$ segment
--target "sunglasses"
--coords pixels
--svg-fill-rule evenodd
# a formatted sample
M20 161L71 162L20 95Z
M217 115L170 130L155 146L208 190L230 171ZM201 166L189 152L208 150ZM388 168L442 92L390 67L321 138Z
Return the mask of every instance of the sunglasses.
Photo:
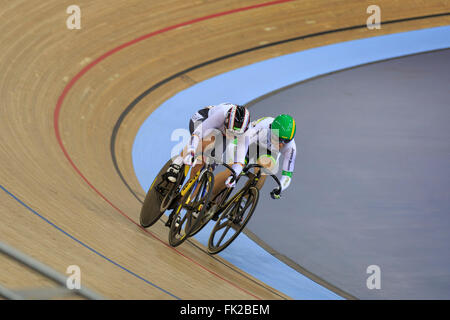
M285 139L281 137L276 136L278 135L273 134L273 138L274 137L278 138L278 141L285 144L289 143L291 140L292 139Z
M284 139L279 137L279 141L285 144L289 143L291 140L292 139Z

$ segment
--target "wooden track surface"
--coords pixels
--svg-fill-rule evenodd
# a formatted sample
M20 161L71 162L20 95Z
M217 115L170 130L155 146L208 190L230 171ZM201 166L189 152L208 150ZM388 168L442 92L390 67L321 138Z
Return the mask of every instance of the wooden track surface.
M264 1L248 1L114 0L108 1L0 0L0 184L26 204L28 209L0 189L0 239L64 274L68 265L79 265L82 272L82 284L108 298L115 299L287 299L290 298L238 269L219 257L214 258L206 254L198 243L186 243L174 250L167 245L167 230L161 222L146 231L138 227L140 204L123 183L113 165L110 148L112 130L125 107L136 97L158 81L189 67L237 51L297 36L363 24L367 20L366 8L372 1L350 0L299 0L226 15L175 29L144 40L115 53L97 64L76 81L64 98L59 115L58 127L64 147L72 161L72 165L62 150L55 135L54 112L59 98L68 84L83 68L106 52L148 33L189 20L236 8L257 4ZM116 152L118 166L132 189L142 198L146 195L138 183L132 166L131 150L134 137L139 127L149 114L167 98L199 81L235 68L276 56L309 48L348 40L449 24L448 16L385 25L381 30L371 31L364 28L318 36L250 52L203 67L171 81L157 89L126 117L117 133ZM448 0L378 0L384 21L448 12L450 4ZM0 283L8 287L30 287L45 284L45 280L14 266L5 259L0 259ZM82 11L82 30L68 30L65 26L67 5L78 4ZM78 242L39 217L37 213L83 243Z

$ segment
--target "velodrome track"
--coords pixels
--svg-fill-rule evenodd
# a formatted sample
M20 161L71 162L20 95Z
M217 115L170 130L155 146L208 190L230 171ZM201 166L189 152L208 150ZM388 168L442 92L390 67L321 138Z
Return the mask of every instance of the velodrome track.
M449 24L448 10L449 1L377 1L381 8L383 21L400 21L387 24L380 30L365 29L367 1L255 1L76 1L82 10L82 30L68 30L65 25L67 6L74 3L63 1L1 1L0 6L0 124L1 141L0 194L0 239L63 273L69 265L80 265L84 285L110 299L290 299L286 295L251 277L221 258L208 256L194 240L173 250L167 243L167 230L160 222L147 231L138 226L140 203L119 177L111 152L111 136L116 133L114 146L117 166L133 192L142 199L145 194L137 180L132 166L131 149L137 130L150 113L169 97L193 84L216 75L257 61L330 43ZM0 283L8 287L28 287L46 284L45 280L23 270L4 258L0 258ZM146 108L135 108L123 116L125 109L135 97L156 83L160 85L140 103ZM179 72L215 59L219 60L184 73ZM274 45L280 41L307 35L316 35Z

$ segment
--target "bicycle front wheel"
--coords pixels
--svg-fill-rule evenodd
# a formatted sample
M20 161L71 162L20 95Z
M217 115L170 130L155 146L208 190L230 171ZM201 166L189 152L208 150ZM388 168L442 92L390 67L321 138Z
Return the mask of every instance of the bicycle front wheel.
M217 254L229 246L243 230L250 219L257 205L259 197L259 192L257 188L251 186L247 191L234 201L232 201L222 213L216 223L210 235L208 243L208 252L211 254Z

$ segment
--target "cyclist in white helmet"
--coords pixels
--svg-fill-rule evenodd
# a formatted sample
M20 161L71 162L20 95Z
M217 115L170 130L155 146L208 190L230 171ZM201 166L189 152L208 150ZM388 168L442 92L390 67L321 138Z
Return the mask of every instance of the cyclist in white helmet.
M189 144L185 147L180 155L176 157L167 172L169 181L174 182L183 163L190 166L195 165L191 171L191 177L195 175L201 168L203 164L201 157L196 157L201 151L210 150L214 143L214 150L222 154L228 148L234 148L232 163L232 167L238 177L244 166L249 140L245 135L250 123L250 114L247 108L244 106L228 103L223 103L218 105L204 108L195 113L190 120L189 128L191 133L191 138ZM216 174L213 192L213 195L225 185L230 188L235 186L235 182L228 170ZM222 144L222 150L216 150L219 149ZM231 163L225 160L229 165Z

